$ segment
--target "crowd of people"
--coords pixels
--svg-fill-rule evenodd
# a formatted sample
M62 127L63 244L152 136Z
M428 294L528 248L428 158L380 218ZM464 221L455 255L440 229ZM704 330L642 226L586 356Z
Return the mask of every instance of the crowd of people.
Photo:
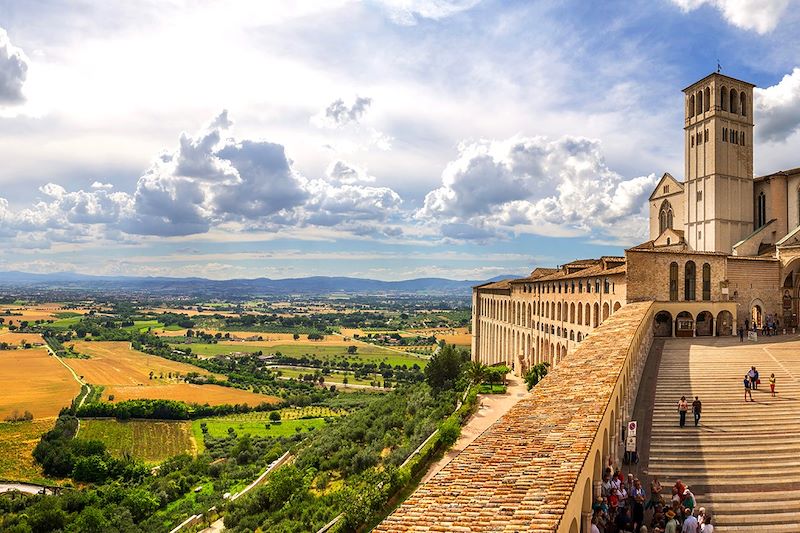
M626 477L620 470L614 471L609 466L604 473L601 488L601 493L593 505L593 512L591 533L713 533L714 529L712 514L703 507L699 507L691 490L678 479L671 489L671 498L668 502L662 494L662 487L657 477L652 478L649 495L645 491L640 480L630 473Z

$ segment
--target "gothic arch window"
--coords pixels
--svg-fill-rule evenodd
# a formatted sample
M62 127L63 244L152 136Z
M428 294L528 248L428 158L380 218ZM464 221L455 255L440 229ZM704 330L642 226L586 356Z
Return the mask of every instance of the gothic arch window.
M691 119L695 114L695 97L696 96L692 95L689 98L689 111L688 115Z
M741 92L740 95L741 116L747 116L747 98L745 92Z
M763 191L759 193L757 200L757 225L756 229L762 227L766 222L766 197Z
M667 229L673 229L673 211L670 203L666 200L664 200L661 205L659 216L659 234L663 233Z
M698 115L702 114L703 110L703 92L698 90L697 94L696 107L696 114Z
M720 100L721 108L722 110L727 111L728 109L728 89L724 86L722 86L721 91L721 96Z
M686 301L692 301L696 300L696 264L692 261L688 261L685 266L685 285L684 296Z
M702 270L702 300L707 301L711 301L711 267L709 263L704 263Z
M706 87L704 93L704 111L709 111L710 107L710 88Z
M730 112L733 113L738 113L738 102L737 93L735 90L731 90L730 93Z
M669 295L670 301L678 301L678 263L673 261L670 265L669 276L670 276L669 287Z

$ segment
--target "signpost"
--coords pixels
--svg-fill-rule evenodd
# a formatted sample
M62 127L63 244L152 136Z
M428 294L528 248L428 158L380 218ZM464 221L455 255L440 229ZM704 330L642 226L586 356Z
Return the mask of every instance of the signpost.
M625 463L627 464L638 463L638 459L636 442L637 426L637 421L628 421L625 444Z

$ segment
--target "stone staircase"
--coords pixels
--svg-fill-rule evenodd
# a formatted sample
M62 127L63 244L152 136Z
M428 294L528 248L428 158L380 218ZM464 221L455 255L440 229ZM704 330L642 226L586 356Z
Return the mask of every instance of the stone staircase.
M699 505L713 512L718 532L742 531L800 532L800 381L800 336L782 336L741 343L734 338L668 339L664 343L658 375L653 410L647 475L658 476L665 488L663 494L669 499L671 485L679 478L692 489ZM685 429L678 426L677 401L684 394L690 403L698 395L703 404L701 424L695 429L690 411ZM754 402L744 402L742 379L752 364L759 370L762 385L753 394ZM768 376L774 372L777 379L778 398L770 398Z

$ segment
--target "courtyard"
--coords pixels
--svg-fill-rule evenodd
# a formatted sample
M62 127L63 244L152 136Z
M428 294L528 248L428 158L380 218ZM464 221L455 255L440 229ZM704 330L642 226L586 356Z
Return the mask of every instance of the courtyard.
M635 470L647 488L650 479L657 476L665 488L662 494L669 500L669 488L679 478L696 494L698 504L712 511L719 531L796 531L800 518L800 463L797 458L800 445L800 335L781 335L742 342L736 337L710 337L686 339L655 339L639 391L634 417L638 419L640 461ZM690 404L696 395L702 402L702 415L699 427L694 427L691 411L687 417L686 427L679 428L677 403L684 394ZM753 402L744 402L743 378L752 365L757 367L762 384L752 392ZM776 398L770 395L769 377L774 372L777 381Z

